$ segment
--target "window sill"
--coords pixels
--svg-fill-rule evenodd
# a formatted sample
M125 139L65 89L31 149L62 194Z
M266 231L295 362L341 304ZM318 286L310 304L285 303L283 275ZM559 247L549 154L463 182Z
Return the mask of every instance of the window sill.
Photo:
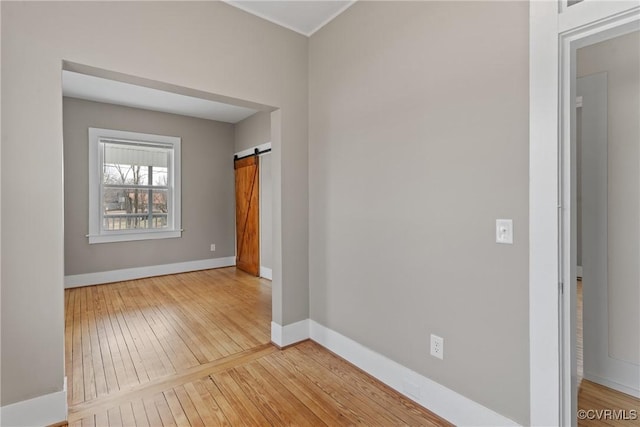
M108 234L100 235L89 235L89 244L109 243L116 242L148 240L175 238L181 238L182 230L175 230L173 231L151 231L127 233Z

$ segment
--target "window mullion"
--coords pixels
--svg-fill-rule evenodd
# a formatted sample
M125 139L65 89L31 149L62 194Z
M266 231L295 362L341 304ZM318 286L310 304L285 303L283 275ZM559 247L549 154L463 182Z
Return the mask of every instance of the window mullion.
M153 191L152 187L153 181L153 166L149 165L148 168L148 183L150 187L147 192L147 207L148 211L147 222L147 228L152 228L153 214Z
M170 186L152 185L146 185L124 184L103 184L103 187L107 189L141 189L164 190L168 190Z

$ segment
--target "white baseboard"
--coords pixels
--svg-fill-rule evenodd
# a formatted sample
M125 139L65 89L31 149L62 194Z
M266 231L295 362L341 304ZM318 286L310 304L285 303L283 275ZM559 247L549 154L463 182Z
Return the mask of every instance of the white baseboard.
M12 404L4 406L0 408L0 426L22 427L45 426L61 422L67 420L67 401L66 380L63 388L63 390Z
M260 277L270 280L272 280L272 270L273 269L261 266L260 267Z
M295 323L284 326L284 327L274 322L271 323L271 341L280 348L285 347L305 340L309 338L309 318Z
M583 267L581 266L577 266L577 276L578 278L582 278L583 276Z
M174 274L193 271L216 268L227 267L236 265L236 259L234 255L231 257L217 258L169 264L132 268L92 273L65 276L64 280L65 288L70 288L129 280L131 280L169 274Z
M588 372L584 372L584 378L595 383L597 383L607 387L621 392L640 399L640 389L628 386L608 379ZM634 373L629 373L628 378L637 378L637 367Z
M336 332L310 319L309 323L309 335L311 339L333 352L424 407L458 426L517 426L516 422L501 415L435 382Z

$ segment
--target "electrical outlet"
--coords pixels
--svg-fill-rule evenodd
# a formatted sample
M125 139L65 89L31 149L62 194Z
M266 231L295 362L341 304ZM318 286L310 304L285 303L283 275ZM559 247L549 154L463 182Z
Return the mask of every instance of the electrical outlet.
M441 359L443 359L444 353L444 340L443 338L433 334L431 334L430 341L430 350L431 356Z
M513 244L513 221L510 219L496 219L496 243L505 244Z
M215 244L211 244L210 247L210 251L213 252L216 250L216 246Z

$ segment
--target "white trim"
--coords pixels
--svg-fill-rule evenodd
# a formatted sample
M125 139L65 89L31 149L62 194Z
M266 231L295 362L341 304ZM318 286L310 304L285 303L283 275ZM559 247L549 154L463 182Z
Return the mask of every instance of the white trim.
M88 234L89 244L108 243L129 241L148 240L176 238L181 238L183 229L177 230L167 231L142 229L140 230L125 230L112 235L96 235Z
M270 142L265 142L267 143L260 144L238 152L234 153L234 156L241 157L247 156L255 153L256 148L259 152L262 151L273 148L272 147Z
M89 127L88 131L89 157L89 231L87 235L89 244L94 244L151 239L178 238L182 236L181 219L181 138L177 137ZM142 143L154 143L165 144L170 147L168 169L169 173L168 204L170 208L168 215L168 228L164 230L138 230L102 231L103 214L102 209L103 186L102 167L104 160L101 148L102 138L131 141L138 141Z
M235 7L243 11L260 18L300 34L308 37L308 35L302 31L290 25L284 23L280 21L267 16L264 14L255 11L250 8L243 5L242 1L238 1L222 0L227 4L231 6Z
M557 33L563 33L597 23L609 18L640 8L640 2L637 0L617 0L613 1L591 0L586 0L569 7L562 13L558 15L558 28Z
M66 380L63 386L63 390L1 407L0 410L0 425L5 426L20 427L45 426L61 422L67 420L67 399Z
M608 379L597 375L586 372L584 372L584 378L588 380L605 386L637 398L640 398L640 389L634 388ZM634 365L636 369L634 373L629 372L628 378L634 378L634 376L637 372L637 365ZM633 369L629 369L630 372Z
M218 258L168 264L124 269L65 276L64 280L65 288L71 288L136 279L164 275L224 267L235 266L236 262L235 256Z
M310 37L330 22L345 11L354 4L355 4L356 0L351 0L341 8L317 26L307 34L306 33L307 37Z
M288 325L282 326L272 321L271 324L271 341L280 348L285 347L305 340L309 338L309 319L307 319Z
M463 426L518 426L516 422L421 375L362 345L357 342L310 319L306 319L283 327L275 322L271 322L271 341L276 345L282 348L309 338L353 364L387 385L456 425Z
M281 342L282 344L282 334L283 336L282 330L282 326L273 321L271 323L271 342L280 347L282 347Z
M578 278L582 278L583 276L583 270L582 266L577 266L576 273L576 274Z
M459 426L513 426L517 423L470 399L405 367L382 355L310 319L309 330L311 339L358 367L387 385L438 415Z
M272 280L272 270L273 269L262 266L260 266L260 277L270 280Z
M560 177L560 203L562 207L559 226L561 231L559 236L561 280L569 292L560 295L561 317L560 321L561 335L561 367L560 388L562 392L561 410L562 418L562 425L575 425L576 421L577 401L575 327L577 259L575 250L576 193L576 185L574 177L575 143L576 57L577 49L637 30L640 17L640 2L619 2L629 8L626 12L617 7L613 9L601 2L594 3L602 12L609 11L610 15L602 14L598 17L588 14L581 18L580 27L563 32L559 27L559 58L558 67L560 79L558 91L559 97L559 128L558 137ZM622 370L622 376L613 375L619 378L637 378L637 368L627 371L625 364L610 359L608 366L619 366ZM576 13L582 9L573 9ZM584 366L587 374L588 367Z
M575 280L575 266L571 265L569 246L571 242L570 229L561 230L561 218L567 219L570 215L570 207L561 196L571 197L571 192L567 193L566 168L560 169L562 162L567 161L568 151L560 138L568 141L571 109L575 107L575 98L571 98L569 59L571 43L581 40L593 42L598 34L637 18L639 1L615 2L585 0L558 13L558 1L531 1L530 5L530 201L529 205L530 265L529 299L530 317L530 425L575 425L575 403L572 398L571 369L570 298L560 299L559 285L564 281L566 287ZM565 179L560 181L560 171Z
M530 6L530 91L530 147L529 152L530 166L529 211L529 286L530 396L530 425L559 425L561 401L560 386L560 347L559 298L558 195L558 39L557 26L558 3L550 1L531 1Z
M351 1L313 29L307 32L305 32L295 27L261 13L254 11L252 8L244 6L242 1L236 1L222 0L226 3L231 6L235 7L253 15L285 28L307 37L311 36L316 32L338 16L348 8L354 4L356 0L351 0Z

